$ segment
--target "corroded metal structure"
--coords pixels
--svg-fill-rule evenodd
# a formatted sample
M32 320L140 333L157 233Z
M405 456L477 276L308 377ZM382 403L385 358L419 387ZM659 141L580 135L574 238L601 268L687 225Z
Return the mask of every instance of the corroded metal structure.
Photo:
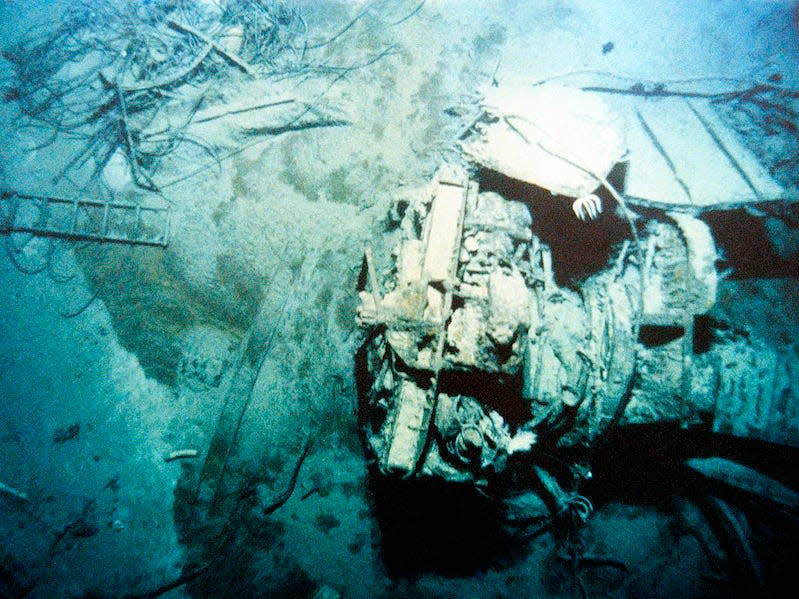
M366 252L367 284L360 292L359 323L370 332L363 350L367 384L362 397L363 432L370 452L384 476L427 477L488 487L515 463L534 473L557 507L572 505L585 517L591 508L578 494L566 492L578 483L548 471L538 459L539 451L558 452L574 461L570 474L591 472L581 458L614 427L662 422L709 426L713 431L793 446L799 445L799 380L786 357L746 333L705 317L717 300L717 251L711 230L703 220L682 211L663 211L658 217L630 222L632 236L614 246L606 266L570 287L556 282L551 249L537 234L528 203L506 198L496 190L484 190L466 167L447 164L439 168L432 183L398 206L400 238L386 271L379 273L370 252ZM607 136L615 147L594 179L597 187L608 186L607 174L624 153L617 150L620 136ZM572 168L559 188L591 192L585 176L596 170ZM481 156L491 154L482 141ZM501 168L502 156L490 166Z

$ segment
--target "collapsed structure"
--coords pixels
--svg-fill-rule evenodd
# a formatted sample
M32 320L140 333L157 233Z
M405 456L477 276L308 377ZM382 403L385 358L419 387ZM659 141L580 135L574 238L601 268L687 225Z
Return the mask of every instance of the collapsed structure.
M581 456L613 427L669 421L690 426L709 422L714 431L789 445L799 445L799 382L787 360L775 350L736 330L703 318L717 301L717 254L712 232L701 219L682 211L663 212L658 218L636 220L620 192L607 181L611 171L628 158L623 132L615 118L594 96L558 87L548 86L508 95L519 100L514 107L488 102L482 119L462 142L463 155L476 167L498 171L531 187L576 201L594 192L615 197L630 226L630 237L615 245L606 266L571 287L556 283L551 248L537 236L529 205L480 188L480 182L463 165L442 164L431 184L395 207L401 238L382 277L369 250L366 255L367 283L360 292L359 323L369 331L363 352L367 383L361 400L363 434L380 472L388 476L427 477L488 487L516 464L535 474L556 510L572 505L584 517L591 508L576 491L580 478L591 472ZM539 457L554 452L573 462L571 468L552 472Z

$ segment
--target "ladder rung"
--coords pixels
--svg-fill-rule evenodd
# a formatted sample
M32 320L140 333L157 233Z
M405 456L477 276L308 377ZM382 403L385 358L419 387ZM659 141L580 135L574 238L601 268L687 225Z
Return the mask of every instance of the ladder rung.
M109 204L105 202L103 210L103 216L101 228L101 235L106 237L107 233L108 224L109 208Z
M167 208L165 212L166 212L166 217L164 221L164 226L161 233L160 239L158 239L158 244L165 246L168 244L168 240L170 235L171 224L172 218L172 213L171 208Z
M71 225L69 231L71 234L75 234L77 231L78 216L79 206L79 200L75 199L73 202L73 211ZM50 201L48 198L47 202L49 205Z
M13 230L14 225L19 205L19 196L14 193L13 198L11 203L11 207L2 224L2 228L3 232Z
M141 213L141 207L138 203L135 208L135 222L133 230L130 237L134 238L138 237L140 227Z

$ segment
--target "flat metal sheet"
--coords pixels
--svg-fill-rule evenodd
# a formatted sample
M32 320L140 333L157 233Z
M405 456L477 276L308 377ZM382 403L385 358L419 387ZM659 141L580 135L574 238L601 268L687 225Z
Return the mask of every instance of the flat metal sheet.
M615 100L619 107L619 111L624 113L627 125L626 137L629 150L624 191L629 198L638 198L675 205L690 205L694 203L686 187L672 167L667 153L654 140L654 134L644 120L639 111L640 102L636 99L620 98Z
M607 100L624 118L629 154L624 191L630 203L669 209L677 208L699 210L737 206L759 202L787 199L784 189L772 177L751 151L740 142L734 132L721 121L707 100L681 97L650 98L618 96Z
M727 157L734 165L737 170L760 200L769 200L782 199L784 192L782 186L774 180L768 171L757 158L724 123L708 101L696 99L688 99L687 103L706 128L715 138Z
M476 124L477 135L471 136L461 143L461 149L468 160L482 167L494 170L514 179L544 188L555 194L576 198L597 190L601 181L623 157L626 151L622 122L599 95L549 82L541 85L502 85L488 89L481 106L492 119Z

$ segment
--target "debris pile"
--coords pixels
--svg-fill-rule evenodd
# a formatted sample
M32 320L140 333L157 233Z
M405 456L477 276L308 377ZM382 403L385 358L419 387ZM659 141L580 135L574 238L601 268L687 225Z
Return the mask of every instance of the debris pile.
M2 57L14 66L14 82L4 90L4 98L16 101L31 126L48 133L41 146L50 145L61 135L77 140L79 149L65 163L61 176L71 175L88 165L91 178L103 172L112 189L131 183L151 191L158 188L154 178L163 161L177 146L187 142L218 160L218 147L188 128L194 122L212 120L230 112L217 109L229 103L230 95L247 82L273 83L290 78L341 74L341 69L313 62L306 37L307 27L299 11L287 3L270 0L230 0L221 4L191 0L154 0L144 3L133 0L111 0L100 3L84 0L68 8L59 25L53 29L31 31L21 43L2 51ZM294 103L294 114L280 117L291 122L300 113L313 113L313 107L281 97L280 102L260 95L256 106L237 107L237 112Z

